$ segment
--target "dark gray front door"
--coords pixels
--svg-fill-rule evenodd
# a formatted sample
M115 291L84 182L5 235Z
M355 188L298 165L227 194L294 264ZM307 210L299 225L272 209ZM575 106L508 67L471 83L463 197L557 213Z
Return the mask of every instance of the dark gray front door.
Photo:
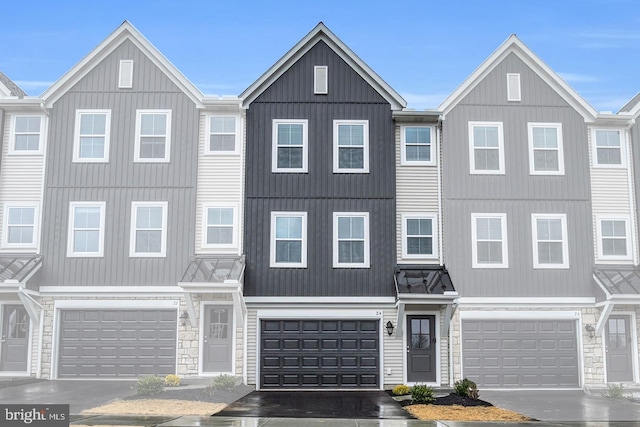
M0 352L0 371L9 371L20 372L27 371L28 349L29 325L29 318L25 308L21 305L5 305L3 309L2 324L2 336Z
M203 370L206 372L232 372L232 306L206 306L205 311L203 345Z
M380 374L379 320L355 319L342 320L314 319L284 319L280 320L262 320L260 326L260 387L264 389L285 388L327 389L340 388L378 388Z
M607 373L607 382L629 382L633 381L632 351L632 341L629 316L612 316L608 319L606 331Z
M435 316L429 315L427 316L407 316L407 321L408 325L407 332L407 382L436 382L436 353Z

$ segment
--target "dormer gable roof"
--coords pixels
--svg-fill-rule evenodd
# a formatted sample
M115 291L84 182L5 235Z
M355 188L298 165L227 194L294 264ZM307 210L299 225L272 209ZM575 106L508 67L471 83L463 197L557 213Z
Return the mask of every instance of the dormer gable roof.
M202 107L202 94L179 70L128 21L124 21L120 26L86 56L44 92L41 96L47 108L51 107L61 96L78 82L103 60L125 41L129 40L138 48L176 84L198 107Z
M444 101L438 108L445 116L450 111L484 79L499 64L510 54L514 54L529 67L561 97L589 122L593 121L597 115L597 111L556 73L526 46L516 35L514 33L504 42L450 95Z
M627 116L633 116L635 119L640 113L640 93L638 93L619 110L617 114L623 114Z
M321 22L313 29L240 95L246 108L252 102L314 46L320 41L324 41L334 52L352 68L386 100L390 103L393 110L399 110L406 107L406 101L363 61L345 44Z
M19 98L23 98L28 95L15 83L6 75L0 71L0 98L7 98L12 97Z

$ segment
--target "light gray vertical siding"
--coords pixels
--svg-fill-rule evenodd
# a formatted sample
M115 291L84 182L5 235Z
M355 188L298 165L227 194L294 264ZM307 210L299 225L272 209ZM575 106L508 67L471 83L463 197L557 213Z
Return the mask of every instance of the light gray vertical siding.
M395 164L394 127L389 104L321 40L253 102L247 112L247 127L245 245L247 260L244 294L254 296L394 296L393 267L395 260ZM304 269L269 268L270 215L271 211L308 211L307 229L308 237L308 266ZM369 212L371 269L336 269L332 268L333 246L333 212ZM308 173L271 173L272 141L272 119L308 119L309 162ZM333 174L333 123L335 119L369 120L369 174ZM314 65L329 65L329 94L313 95L313 69Z
M493 69L446 117L443 124L443 170L445 262L456 287L464 297L550 297L591 296L591 268L593 263L589 165L586 124L583 117L579 114L531 69L512 53ZM471 213L507 213L509 269L472 269ZM554 213L567 215L568 243L570 269L534 269L531 213ZM503 122L505 175L470 175L469 150L469 121ZM560 176L530 175L527 122L562 123L565 174ZM522 102L507 102L506 73L521 73Z
M125 41L54 104L50 118L50 136L47 160L43 217L43 246L44 264L40 276L43 285L176 285L194 250L197 148L198 144L198 113L192 101L130 41ZM168 226L166 258L129 258L131 201L168 201ZM103 258L66 258L70 201L106 201L105 247ZM133 163L134 149L136 109L168 109L172 110L170 163ZM111 109L111 137L108 163L73 163L73 144L76 109ZM133 89L117 89L119 59L134 59Z

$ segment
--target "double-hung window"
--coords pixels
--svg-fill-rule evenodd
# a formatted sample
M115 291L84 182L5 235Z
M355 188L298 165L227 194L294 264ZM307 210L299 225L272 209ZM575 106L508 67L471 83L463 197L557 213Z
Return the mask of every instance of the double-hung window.
M41 154L43 151L43 133L44 117L37 115L13 115L9 148L9 154Z
M534 255L533 264L534 268L544 269L559 268L569 268L566 214L532 214L532 223L533 255Z
M168 202L132 202L132 212L130 244L130 257L166 257L167 226L167 214Z
M529 162L531 175L564 175L564 170L563 148L562 135L562 125L559 123L528 123L529 149Z
M369 124L368 120L334 120L333 125L334 152L333 173L369 173Z
M4 211L3 247L21 249L29 249L37 247L38 231L38 205L34 203L6 203Z
M606 215L608 216L597 217L597 235L598 239L597 244L598 254L598 258L602 260L621 261L632 260L632 254L630 246L630 217L625 215L615 216Z
M505 213L491 213L489 214L472 214L472 268L508 268L507 218Z
M595 129L592 131L593 149L593 160L594 166L599 167L616 168L625 167L626 161L622 136L620 130L604 129Z
M208 247L212 248L219 247L236 247L236 221L235 208L228 206L218 206L208 205L204 207L203 217L205 224L205 231L203 234L203 247Z
M110 123L111 110L76 110L76 116L73 159L74 162L109 162L109 157Z
M234 116L209 116L207 122L209 139L205 145L205 154L235 154L239 153L239 145L237 144L238 124L238 117Z
M137 110L136 117L135 151L134 158L134 162L169 162L170 156L171 132L171 110Z
M103 257L105 222L105 202L71 202L70 207L69 228L67 256L72 257Z
M334 212L333 217L333 225L334 241L333 254L333 268L369 268L370 264L369 231L369 213L365 212Z
M270 267L306 268L307 264L307 212L271 212L271 228Z
M307 127L309 122L305 119L275 119L272 123L272 172L304 173L308 171L308 134Z
M412 215L403 215L403 258L433 258L437 255L436 226L435 215L410 214Z
M470 160L470 172L473 174L505 174L504 152L503 131L502 122L469 122Z
M406 165L431 165L435 164L435 157L433 154L433 128L425 126L403 126L401 129L401 143L402 147L401 164Z

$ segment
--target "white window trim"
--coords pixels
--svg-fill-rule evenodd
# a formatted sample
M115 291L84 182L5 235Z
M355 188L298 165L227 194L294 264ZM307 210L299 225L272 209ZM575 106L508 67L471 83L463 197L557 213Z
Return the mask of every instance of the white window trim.
M627 153L627 144L626 133L624 129L614 128L598 127L590 129L591 142L592 158L592 165L594 168L613 169L626 169L628 164ZM614 164L602 164L598 163L598 155L596 133L597 130L611 131L615 131L619 132L620 138L620 142L621 164L618 165Z
M369 222L369 212L333 212L333 268L370 268L370 245ZM339 258L338 222L338 218L342 217L358 217L364 218L364 263L340 263Z
M203 204L202 213L201 248L236 248L238 243L238 208L237 204L211 203ZM232 234L232 244L211 244L207 242L208 216L208 208L224 208L233 210L232 216L233 220L232 227L233 227Z
M104 255L105 216L106 202L102 201L71 201L69 209L68 238L67 241L67 257L103 257ZM75 208L80 206L91 207L100 207L100 216L98 252L74 252L74 230Z
M82 109L80 110L76 110L74 135L73 154L73 163L109 163L110 141L111 119L111 109ZM105 129L104 156L101 158L80 158L80 119L83 114L105 114Z
M596 244L598 260L607 261L629 261L633 260L633 251L631 243L631 219L629 215L619 214L600 214L595 216L596 218ZM624 221L625 225L625 234L627 256L604 255L602 241L603 237L602 232L602 221Z
M470 172L471 174L494 175L505 175L505 170L503 124L502 122L488 122L470 121L468 125L469 137L469 156ZM474 152L475 154L474 139L474 127L478 126L498 127L498 150L499 166L498 170L475 170L475 159Z
M119 64L118 83L118 87L122 89L128 89L132 88L133 82L134 60L120 60ZM130 64L130 71L129 76L123 76L123 69L125 64ZM127 84L123 83L127 80L130 82ZM127 77L124 80L123 77Z
M134 162L139 163L170 163L172 116L172 110L168 109L158 109L156 110L136 110L135 142L134 147ZM167 116L166 121L166 130L165 153L163 158L140 158L141 133L140 135L141 127L141 118L143 114L164 114Z
M509 268L508 251L507 217L506 213L471 213L472 255L472 268L477 269L505 269ZM502 263L493 263L491 264L478 262L477 244L478 240L477 235L477 219L488 219L501 219L502 249Z
M333 173L369 173L369 120L333 120ZM363 168L359 169L343 168L339 168L338 125L363 125Z
M437 215L425 213L412 213L408 214L402 214L402 258L409 259L438 259L438 236L437 232L438 228L437 219ZM430 219L432 222L432 254L427 255L421 254L408 254L408 247L407 243L408 235L407 219Z
M403 125L400 127L401 149L401 165L408 166L436 166L435 145L435 139L434 141L435 134L433 126L419 126ZM431 161L419 161L407 160L406 155L406 150L407 146L406 141L406 128L428 128L430 131L430 155Z
M568 242L568 238L566 214L535 214L531 214L532 226L532 232L533 266L534 269L569 269ZM537 233L537 219L561 219L562 235L562 244L563 264L541 264L539 261Z
M277 173L308 173L308 119L272 119L272 172ZM303 152L302 157L302 168L279 168L277 164L278 156L278 124L302 124L303 128L303 141L302 148Z
M565 173L564 165L563 132L561 123L546 123L530 122L527 123L528 131L529 161L530 171L530 175L564 175ZM539 171L535 170L534 159L534 151L537 150L552 151L549 149L534 148L533 143L533 128L555 128L557 132L557 138L558 146L557 150L558 154L558 171Z
M16 114L11 117L9 142L8 147L8 154L17 156L42 155L44 152L44 136L46 127L45 126L46 116L39 114ZM38 146L38 150L15 150L16 122L17 118L21 118L24 117L40 117L40 125Z
M307 212L297 211L273 211L271 214L270 237L270 268L307 268ZM302 220L301 253L301 262L297 263L290 262L286 263L282 262L276 262L276 219L279 217L300 217Z
M206 122L205 138L204 143L204 154L213 156L240 155L240 141L242 141L242 124L240 115L228 114L207 114L205 118ZM211 118L224 118L226 117L234 117L236 122L235 131L235 137L234 150L226 151L215 151L210 149L211 123Z
M328 66L324 65L326 66L314 66L314 94L328 94ZM322 69L326 70L325 71L326 79L325 85L326 87L324 91L322 91L318 90L318 71Z
M507 101L514 102L518 102L522 100L522 91L520 73L507 73ZM515 77L517 81L518 87L518 94L511 93L509 82L512 77Z
M168 213L168 202L164 201L151 202L145 201L133 201L131 205L131 216L130 239L130 250L129 257L146 257L151 258L166 257ZM158 253L150 253L140 252L141 253L135 252L136 234L137 207L162 207L162 214L161 247L161 251Z
M38 246L40 235L40 204L36 202L5 202L3 212L2 248L19 250L26 249L32 250L38 248ZM12 208L34 208L33 242L29 244L8 243L8 231L9 227L8 218L9 218L8 211Z

